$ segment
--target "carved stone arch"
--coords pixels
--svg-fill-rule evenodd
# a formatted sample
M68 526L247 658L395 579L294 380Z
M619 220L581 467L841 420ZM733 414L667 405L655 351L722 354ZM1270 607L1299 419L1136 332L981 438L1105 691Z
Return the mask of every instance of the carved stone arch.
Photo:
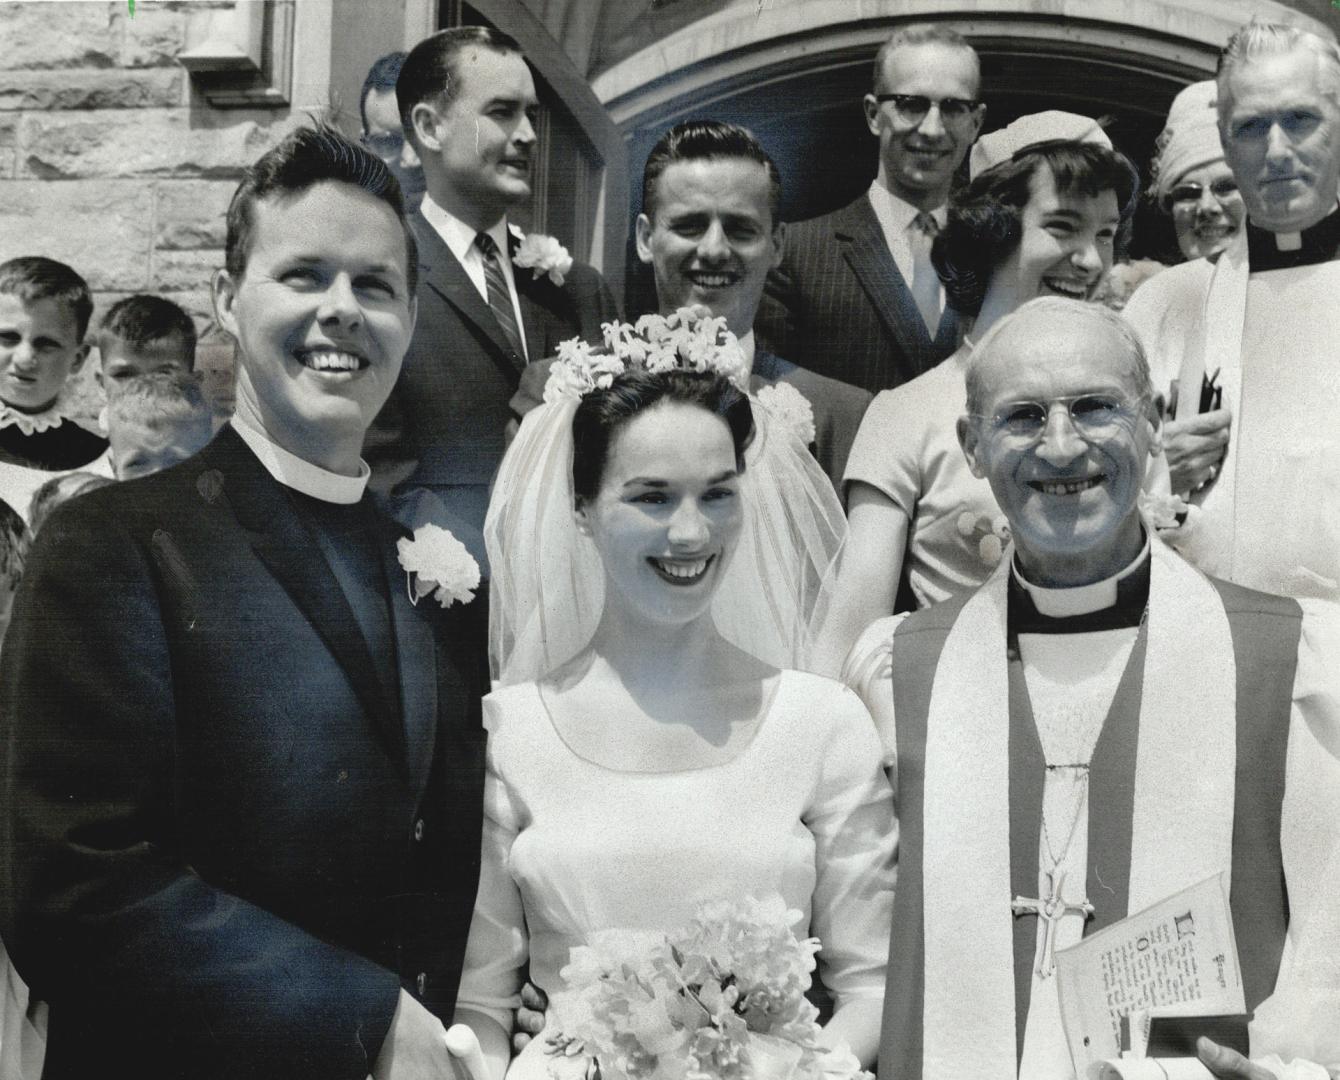
M1112 139L1144 170L1172 97L1187 83L1212 76L1219 50L1236 27L1257 15L1333 34L1337 16L1327 0L1083 0L754 0L726 5L614 65L596 77L592 87L628 140L632 212L640 203L636 180L652 143L671 124L696 115L743 122L755 130L783 169L785 219L807 217L845 203L868 184L875 170L875 146L860 117L860 96L869 88L871 61L879 45L898 24L931 20L955 28L971 41L983 59L983 97L989 104L987 130L1025 113L1055 107L1109 118Z

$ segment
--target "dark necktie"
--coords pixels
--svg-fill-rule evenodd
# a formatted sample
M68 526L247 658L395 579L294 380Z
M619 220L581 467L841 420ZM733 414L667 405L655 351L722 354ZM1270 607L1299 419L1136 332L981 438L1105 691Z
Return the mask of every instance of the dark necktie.
M932 243L940 228L931 214L923 211L918 213L907 229L913 258L912 293L931 339L936 338L941 315L940 294L940 281L930 257Z
M490 235L480 232L474 240L480 251L485 274L489 305L499 326L513 353L512 359L519 370L526 365L525 352L507 281L499 259L498 246Z

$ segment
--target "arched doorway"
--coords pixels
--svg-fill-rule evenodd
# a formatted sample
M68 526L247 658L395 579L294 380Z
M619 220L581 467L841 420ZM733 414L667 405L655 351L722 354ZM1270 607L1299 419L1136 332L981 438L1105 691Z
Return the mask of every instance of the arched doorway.
M887 0L855 4L848 0L751 0L710 14L608 69L594 80L593 86L628 142L630 221L641 203L636 181L653 143L671 124L693 116L710 116L749 125L776 159L784 177L783 219L796 221L846 204L869 185L876 169L875 144L865 127L858 102L870 85L872 59L879 45L897 24L932 19L962 32L981 54L988 131L1028 112L1058 107L1110 119L1108 134L1146 175L1152 148L1174 94L1188 83L1212 75L1220 48L1236 27L1256 14L1326 30L1338 15L1327 4L1307 2L1291 5L1254 0L990 0L950 5L942 0ZM635 307L647 284L630 257L629 302ZM1143 247L1157 247L1164 239L1143 228Z

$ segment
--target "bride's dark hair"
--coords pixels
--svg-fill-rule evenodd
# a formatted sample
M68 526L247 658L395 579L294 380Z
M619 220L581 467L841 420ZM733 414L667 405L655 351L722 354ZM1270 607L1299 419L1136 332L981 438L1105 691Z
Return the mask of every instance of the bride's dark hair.
M599 489L611 442L617 430L636 416L662 402L673 402L700 407L722 418L729 428L735 451L737 469L744 470L744 455L754 435L753 416L747 396L725 377L717 373L676 370L654 373L633 369L618 375L609 388L590 392L582 398L572 420L573 451L572 474L574 496L579 503L593 499Z

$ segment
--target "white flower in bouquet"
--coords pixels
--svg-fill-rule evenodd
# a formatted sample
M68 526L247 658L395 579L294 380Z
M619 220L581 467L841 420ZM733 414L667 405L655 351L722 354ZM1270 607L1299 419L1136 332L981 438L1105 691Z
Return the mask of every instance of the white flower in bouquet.
M550 1041L570 1054L578 1042L602 1080L857 1080L870 1077L846 1048L833 1050L820 1044L816 1010L805 997L819 944L815 938L798 940L791 928L802 916L776 896L766 900L706 902L687 926L668 936L605 930L571 952L571 960L561 973L567 987L553 998L553 1013L560 1035Z
M511 259L514 266L531 269L535 279L547 275L554 285L561 287L573 265L573 260L566 248L554 237L537 233L523 234L513 228L513 233L521 240Z
M808 446L816 440L816 430L812 406L808 399L792 385L785 383L778 383L761 388L757 395L758 402L782 425L793 432L804 445Z
M403 537L397 540L398 561L407 574L410 599L414 603L431 593L444 609L453 603L465 604L472 600L481 580L480 568L463 544L448 530L432 524L426 524L414 529L413 539Z

